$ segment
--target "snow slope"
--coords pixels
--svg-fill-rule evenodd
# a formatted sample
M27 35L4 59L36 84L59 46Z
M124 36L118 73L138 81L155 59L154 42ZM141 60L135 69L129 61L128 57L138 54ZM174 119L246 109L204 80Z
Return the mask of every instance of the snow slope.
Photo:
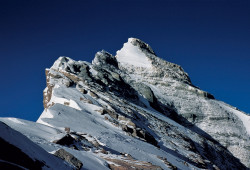
M1 121L7 124L12 128L20 132L29 138L31 142L24 141L22 143L18 142L20 141L20 137L16 134L12 135L19 140L10 140L16 142L12 143L12 144L21 148L24 147L25 149L23 150L26 150L30 152L35 153L41 157L40 155L44 152L46 153L46 165L50 165L52 161L52 163L57 162L53 159L51 159L51 155L47 153L53 153L61 148L65 149L67 151L75 156L84 163L84 168L87 169L108 169L106 163L105 165L105 161L92 154L85 151L81 151L81 152L73 150L63 146L53 143L54 140L59 139L65 135L66 135L66 132L55 128L49 127L45 125L29 121L13 118L0 118L0 122ZM43 151L43 152L39 151L35 151L32 149L30 149L30 142L33 146L35 143L41 147L47 151L47 152ZM56 164L50 167L50 168L55 169L63 169L61 165L63 163L61 162L60 162ZM8 134L1 134L4 139L8 139L9 138L8 133L10 132L5 132ZM22 123L17 124L14 122L18 121ZM38 157L37 160L43 160L43 157L42 159ZM33 143L31 141L35 142Z
M24 165L26 164L21 161L25 160L25 156L26 156L35 162L39 159L40 163L34 163L33 168L36 167L42 167L42 169L68 169L71 167L63 163L63 161L50 154L40 147L34 143L22 134L14 130L2 122L0 122L0 127L1 131L0 135L0 139L2 139L6 142L20 149L23 154L22 158L17 157L15 156L19 153L17 151L13 153L9 146L7 145L1 145L1 154L0 159L2 163L3 162L17 166L17 167L28 168L32 167L30 163L30 165ZM13 119L8 119L11 121L15 123L18 122L18 125L24 125L21 120L15 119L11 118ZM11 160L10 157L14 159L16 160ZM1 155L4 153L5 153L5 155ZM0 164L1 168L2 164Z

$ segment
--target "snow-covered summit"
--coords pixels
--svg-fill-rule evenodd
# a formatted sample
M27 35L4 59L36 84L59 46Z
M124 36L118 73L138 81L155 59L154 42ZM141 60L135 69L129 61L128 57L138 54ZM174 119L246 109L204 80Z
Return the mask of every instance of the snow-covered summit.
M124 43L122 49L117 51L116 56L118 63L120 69L125 71L126 72L132 73L135 75L141 75L149 77L157 78L164 81L168 81L165 79L170 79L180 81L184 83L191 84L191 83L190 79L188 75L179 65L172 63L166 61L158 57L150 46L144 42L138 39L134 38L129 38L127 43Z
M123 47L122 49L117 51L116 57L121 66L125 66L129 66L127 65L134 67L150 68L152 67L152 63L150 59L142 50L143 49L151 49L148 44L146 44L139 40L134 38L129 38L127 43L124 43Z
M47 86L44 91L44 110L36 123L15 119L0 119L8 125L24 134L34 142L49 152L64 157L71 154L79 161L73 161L73 166L83 165L83 169L114 169L122 167L129 169L133 168L144 169L248 169L250 156L249 149L249 116L238 110L220 101L215 100L212 95L194 86L191 82L186 72L178 65L164 60L158 57L149 45L136 38L129 38L122 49L118 50L115 56L103 50L96 53L92 63L81 61L76 61L68 57L59 57L50 69L46 69L46 78Z

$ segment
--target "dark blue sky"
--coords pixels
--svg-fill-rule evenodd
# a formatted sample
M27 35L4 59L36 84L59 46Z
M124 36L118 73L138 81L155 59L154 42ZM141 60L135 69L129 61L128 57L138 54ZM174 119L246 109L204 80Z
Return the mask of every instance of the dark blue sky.
M17 0L0 0L0 67L1 77L0 88L1 92L0 105L0 116L16 117L35 121L43 110L42 102L43 98L42 93L45 86L45 68L49 68L59 56L68 56L76 60L91 61L96 52L103 49L113 54L122 47L129 37L136 37L148 43L160 57L177 64L181 65L190 76L193 83L201 88L213 94L217 99L222 100L250 114L250 2L238 0L233 1L219 0L181 1L177 0L161 1L154 0L150 1L143 0L133 1L112 0L107 1L67 0L27 0L23 1Z

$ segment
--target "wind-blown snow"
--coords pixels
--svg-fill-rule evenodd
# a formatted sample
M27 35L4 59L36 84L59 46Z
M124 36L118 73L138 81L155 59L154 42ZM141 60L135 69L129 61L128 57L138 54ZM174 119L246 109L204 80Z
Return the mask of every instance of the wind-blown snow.
M140 67L149 68L151 67L151 63L148 58L139 48L135 46L130 42L131 40L130 38L129 40L126 44L125 42L124 45L122 49L117 51L117 55L116 55L118 62L119 62L124 65L132 65L136 67Z

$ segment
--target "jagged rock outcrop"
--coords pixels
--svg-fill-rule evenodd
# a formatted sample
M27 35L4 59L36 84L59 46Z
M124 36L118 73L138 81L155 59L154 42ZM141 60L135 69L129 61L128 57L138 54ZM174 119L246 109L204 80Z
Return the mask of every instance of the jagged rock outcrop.
M66 161L76 167L76 169L81 169L82 165L83 166L82 162L75 157L74 156L63 149L60 149L54 153L54 155Z
M121 166L142 168L183 169L246 169L250 167L249 138L250 131L249 127L250 119L248 115L222 102L215 99L213 95L200 89L193 85L187 73L178 65L166 61L158 57L149 45L136 38L129 38L121 50L117 51L115 56L105 51L97 52L92 62L76 61L68 57L60 57L50 69L46 69L46 78L47 86L44 92L44 105L45 109L38 120L39 126L46 126L45 131L54 132L43 135L38 135L25 129L24 125L15 127L29 136L34 142L38 143L49 152L55 151L62 148L73 156L75 154L83 164L83 168L92 169L118 168ZM3 120L13 125L10 120Z

